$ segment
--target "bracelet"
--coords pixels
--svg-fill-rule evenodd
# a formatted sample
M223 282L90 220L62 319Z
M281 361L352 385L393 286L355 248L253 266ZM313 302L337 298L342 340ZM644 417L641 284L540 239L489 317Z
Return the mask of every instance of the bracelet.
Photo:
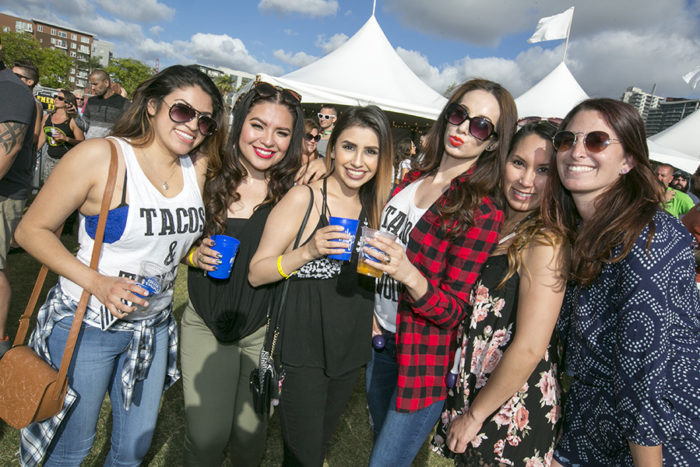
M193 246L190 251L189 255L188 256L188 261L191 265L193 267L197 268L197 265L194 263L193 258L194 252L196 251L197 247L195 246Z
M283 271L281 263L282 257L284 255L280 255L277 259L277 268L280 275L285 279L287 279L293 275L297 273L297 271L295 271L289 274L287 274Z

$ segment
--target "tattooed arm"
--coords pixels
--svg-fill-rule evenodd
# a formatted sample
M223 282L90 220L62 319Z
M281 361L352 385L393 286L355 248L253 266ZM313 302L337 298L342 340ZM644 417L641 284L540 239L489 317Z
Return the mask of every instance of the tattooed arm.
M11 167L17 155L21 149L28 130L28 125L22 123L10 121L0 122L0 179L2 179Z

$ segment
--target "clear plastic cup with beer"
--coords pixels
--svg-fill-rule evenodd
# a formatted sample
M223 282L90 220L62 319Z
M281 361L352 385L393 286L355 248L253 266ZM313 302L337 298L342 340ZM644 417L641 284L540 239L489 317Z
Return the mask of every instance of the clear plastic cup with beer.
M363 250L365 246L370 249L375 251L376 255L371 255L375 260L379 261L384 256L384 252L373 247L366 243L366 239L380 236L394 241L396 239L396 235L389 232L376 230L366 226L362 226L362 236L360 240L360 252L358 260L357 272L361 274L377 278L381 277L384 272L374 267L371 262L370 255Z

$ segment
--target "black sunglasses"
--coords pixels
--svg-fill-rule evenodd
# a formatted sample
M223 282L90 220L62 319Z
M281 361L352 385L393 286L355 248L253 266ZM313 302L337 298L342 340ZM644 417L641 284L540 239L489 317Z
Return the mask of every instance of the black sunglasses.
M279 93L285 102L292 105L297 105L301 103L302 96L295 91L268 83L263 81L257 81L254 85L254 89L258 95L264 98L271 97Z
M307 133L304 135L304 139L305 139L308 141L313 141L317 142L320 141L321 137L321 134L313 135L311 133Z
M54 99L56 100L65 101L65 97L57 95Z
M185 123L191 121L196 117L198 118L197 125L201 135L208 136L217 131L217 122L210 116L204 115L186 103L181 102L177 102L169 106L169 118L175 123Z
M467 110L462 106L456 103L450 103L445 110L445 120L452 125L458 126L467 120L469 120L469 126L468 130L470 135L479 140L483 141L492 136L497 137L497 133L495 131L494 124L484 117L470 117Z
M517 121L517 127L521 127L527 124L534 123L544 122L548 122L556 126L559 126L563 120L562 118L554 117L545 118L537 116L530 116L522 118Z
M607 132L603 131L594 131L586 134L580 133L576 133L566 130L556 133L552 139L553 144L555 151L567 151L575 146L578 140L579 135L583 135L583 140L585 148L590 152L595 153L601 152L612 143L619 143L621 140L611 138Z
M28 77L18 73L14 72L14 73L18 78L23 79L30 80L32 79Z

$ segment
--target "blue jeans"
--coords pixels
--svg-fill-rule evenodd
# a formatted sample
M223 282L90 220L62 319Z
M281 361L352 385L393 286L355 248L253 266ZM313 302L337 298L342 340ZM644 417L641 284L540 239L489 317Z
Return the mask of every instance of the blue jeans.
M398 366L396 356L396 347L395 334L384 330L383 335L385 339L385 347L380 350L372 349L372 358L366 367L366 385L367 403L375 441L380 433L390 405L394 399L392 397L396 389L398 376Z
M59 429L45 459L45 466L63 465L78 466L89 453L95 438L97 420L106 392L109 391L113 419L111 447L104 465L127 466L138 466L149 449L154 431L165 380L168 351L168 326L167 321L155 328L154 356L146 378L136 384L130 409L125 411L121 391L121 374L133 332L104 330L82 324L68 375L70 385L80 396ZM69 317L56 323L48 340L49 350L53 363L59 366L73 319Z
M415 457L434 427L440 416L444 405L444 401L438 401L427 407L413 412L396 412L396 391L394 391L388 411L381 430L374 444L369 463L369 467L395 467L410 466Z

